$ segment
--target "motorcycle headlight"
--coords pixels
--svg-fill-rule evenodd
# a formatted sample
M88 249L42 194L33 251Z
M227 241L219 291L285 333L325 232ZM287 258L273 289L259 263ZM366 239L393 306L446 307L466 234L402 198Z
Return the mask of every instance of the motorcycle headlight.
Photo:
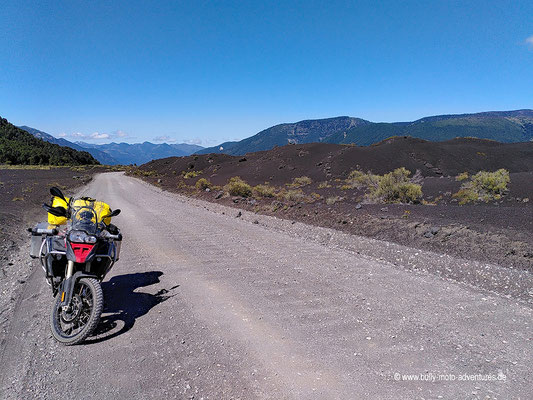
M86 243L90 243L92 244L96 243L97 239L95 236L88 236L90 235L86 236L85 241Z
M83 231L71 231L69 234L69 239L71 242L78 243L96 243L97 239L95 236L88 235Z

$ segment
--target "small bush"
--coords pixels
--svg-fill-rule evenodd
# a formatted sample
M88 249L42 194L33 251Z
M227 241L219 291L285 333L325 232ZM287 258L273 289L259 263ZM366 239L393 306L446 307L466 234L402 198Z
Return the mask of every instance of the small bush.
M194 178L202 174L202 171L191 171L185 172L187 171L182 171L183 178L186 179Z
M248 197L252 195L252 187L240 178L241 177L235 176L237 177L232 177L224 187L224 191L228 192L230 195L237 196Z
M312 183L312 179L306 176L301 176L303 177L298 177L293 179L292 183L286 185L289 187L298 188L306 186L311 184Z
M184 181L180 180L179 182L178 180L177 187L179 189L188 189L189 187Z
M461 204L462 205L467 203L472 202L478 201L479 197L477 192L471 188L463 188L453 195L452 197L458 199L460 205Z
M469 176L468 172L463 172L456 176L455 180L458 181L463 181L469 178Z
M510 178L508 170L503 169L499 169L498 171L492 172L481 171L472 177L472 182L475 188L476 188L483 194L488 194L494 196L501 196L508 190L507 186L510 182Z
M12 200L13 202L18 201L24 201L24 198L22 197L14 197Z
M132 175L136 176L140 176L149 177L157 175L157 171L153 170L145 171L146 170L137 169L132 172Z
M343 198L338 196L330 196L332 197L328 197L325 202L326 202L327 205L331 205L335 204L335 203L343 200Z
M322 182L321 181L318 185L318 189L332 188L331 187L331 185L326 181Z
M366 173L366 174L359 170L354 170L350 172L348 177L345 181L346 184L342 186L343 190L352 189L358 189L367 186L373 186L377 185L377 175L369 174L371 173Z
M200 178L196 183L195 185L198 190L204 190L208 188L211 188L212 184L206 179L204 178Z
M302 201L306 200L306 196L305 195L301 189L296 189L294 190L289 190L283 193L282 195L285 200L290 201Z
M308 202L311 203L321 199L322 197L321 195L315 192L312 192L309 198Z
M412 173L403 167L396 169L393 171L379 177L377 186L371 188L371 195L376 198L380 199L386 203L413 203L418 201L422 195L421 185L411 183L408 176Z
M504 169L500 169L494 172L480 171L471 177L470 181L464 182L458 192L453 195L453 197L458 199L460 204L465 204L470 202L481 201L488 202L494 200L499 200L507 192L510 181L509 172Z
M253 193L259 197L272 198L276 196L275 188L271 186L262 184L255 186L253 189Z
M381 176L356 170L352 171L346 180L346 185L341 186L341 189L346 190L352 188L359 188L366 187L368 191L367 196L372 199L386 203L417 203L422 196L421 185L412 182L409 176L412 172L402 167Z

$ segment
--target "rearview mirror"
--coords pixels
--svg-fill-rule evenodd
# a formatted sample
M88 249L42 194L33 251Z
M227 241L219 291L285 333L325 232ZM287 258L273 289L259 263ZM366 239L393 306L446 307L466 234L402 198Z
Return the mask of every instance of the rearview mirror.
M121 211L120 209L116 209L114 210L109 214L103 217L102 219L113 217L118 215L122 212Z
M45 204L43 204L43 208L49 213L55 216L60 217L66 217L67 215L67 210L63 207L53 207L49 205Z
M66 202L67 202L65 197L59 188L55 187L51 187L50 190L50 192L52 195L60 198Z

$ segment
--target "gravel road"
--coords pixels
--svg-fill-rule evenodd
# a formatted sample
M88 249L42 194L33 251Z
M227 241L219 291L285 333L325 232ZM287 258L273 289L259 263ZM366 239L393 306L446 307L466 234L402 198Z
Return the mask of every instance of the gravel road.
M96 335L82 345L67 348L56 343L49 332L48 315L52 297L40 270L36 268L24 285L11 319L7 338L2 346L0 399L44 398L112 399L289 399L516 398L532 398L533 321L531 305L510 296L504 296L409 267L409 260L420 257L436 264L461 265L463 260L346 235L339 236L333 231L246 213L237 218L237 210L171 194L120 173L99 174L82 192L107 202L123 211L114 221L125 235L120 259L103 284L107 304ZM388 248L395 252L396 264L366 255L373 245L377 254ZM364 255L339 246L339 238L365 248Z

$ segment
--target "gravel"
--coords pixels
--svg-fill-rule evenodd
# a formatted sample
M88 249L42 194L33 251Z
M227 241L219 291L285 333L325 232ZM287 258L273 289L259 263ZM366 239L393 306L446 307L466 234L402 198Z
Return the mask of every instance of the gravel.
M100 175L83 191L123 210L114 221L125 234L121 258L104 283L106 310L96 336L83 345L63 348L51 339L47 324L51 295L38 269L22 286L2 349L0 399L39 398L229 398L531 398L532 319L530 275L492 265L473 262L384 242L243 211L240 218L235 218L235 209L167 193L133 178L114 173ZM455 375L457 380L406 381L403 373L423 377ZM495 376L498 380L465 379L469 376ZM21 257L13 262L22 267L28 261Z

